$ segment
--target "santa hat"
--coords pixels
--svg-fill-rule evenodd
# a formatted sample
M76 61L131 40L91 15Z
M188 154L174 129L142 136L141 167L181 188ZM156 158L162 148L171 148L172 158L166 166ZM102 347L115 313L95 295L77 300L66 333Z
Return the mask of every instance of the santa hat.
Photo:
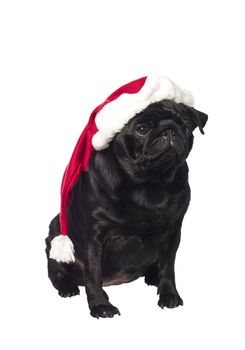
M94 109L90 116L89 120L80 137L76 145L69 163L65 171L62 182L61 189L60 228L61 234L53 239L51 243L50 258L57 260L59 262L74 262L75 260L73 243L69 237L69 231L67 213L67 209L70 203L70 196L72 187L77 181L81 173L86 171L93 151L100 151L108 147L116 134L120 132L130 119L143 110L152 103L167 99L193 107L193 99L192 95L189 91L182 89L171 80L163 76L148 76L133 81L121 87L110 95L104 102Z

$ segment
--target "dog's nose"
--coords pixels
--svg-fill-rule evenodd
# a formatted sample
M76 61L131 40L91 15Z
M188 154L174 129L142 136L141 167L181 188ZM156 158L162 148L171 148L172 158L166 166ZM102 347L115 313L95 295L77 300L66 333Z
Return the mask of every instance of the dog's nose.
M164 130L162 134L164 138L167 138L172 139L175 135L175 131L171 129L167 129L169 130Z
M173 140L175 136L175 131L171 129L166 129L168 130L164 130L162 134L163 137L172 147L174 143L173 144Z

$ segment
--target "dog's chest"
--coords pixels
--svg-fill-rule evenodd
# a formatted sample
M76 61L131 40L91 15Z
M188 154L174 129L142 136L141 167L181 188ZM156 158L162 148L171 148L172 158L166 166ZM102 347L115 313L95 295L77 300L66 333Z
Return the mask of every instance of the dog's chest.
M120 217L127 225L139 226L146 225L161 226L175 218L177 218L185 205L186 197L186 192L183 190L177 193L170 193L166 191L158 190L154 189L154 191L150 189L133 189L129 192L124 194L124 196L121 201L114 206L114 209L116 213L116 217Z
M171 225L171 218L174 222L174 217L180 208L179 201L180 196L175 196L167 194L155 194L153 198L151 193L146 199L146 193L139 194L138 190L136 194L132 192L127 200L127 204L122 202L121 205L113 206L113 222L110 209L110 218L104 222L106 229L103 230L104 234L104 248L110 261L109 266L126 265L131 262L134 267L143 263L151 263L155 258L159 246L167 239Z

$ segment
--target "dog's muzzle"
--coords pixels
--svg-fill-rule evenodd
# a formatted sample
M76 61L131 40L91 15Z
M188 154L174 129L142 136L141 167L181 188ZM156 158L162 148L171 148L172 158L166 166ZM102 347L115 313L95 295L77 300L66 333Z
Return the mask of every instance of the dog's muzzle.
M171 146L172 148L174 145L174 143L176 134L174 130L172 129L168 129L164 131L163 131L162 135L165 142Z

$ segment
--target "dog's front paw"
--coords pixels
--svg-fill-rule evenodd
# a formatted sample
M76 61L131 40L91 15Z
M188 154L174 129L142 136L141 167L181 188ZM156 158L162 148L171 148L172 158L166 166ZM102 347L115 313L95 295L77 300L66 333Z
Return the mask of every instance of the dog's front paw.
M167 292L165 293L161 293L160 296L158 303L158 305L162 308L166 307L169 308L174 308L180 306L178 305L183 305L183 301L177 292L175 293Z
M117 314L120 315L120 313L118 309L112 305L110 304L106 305L102 305L92 306L90 309L90 313L92 317L98 318L102 317L103 318L107 318L107 317L111 318L115 315Z

